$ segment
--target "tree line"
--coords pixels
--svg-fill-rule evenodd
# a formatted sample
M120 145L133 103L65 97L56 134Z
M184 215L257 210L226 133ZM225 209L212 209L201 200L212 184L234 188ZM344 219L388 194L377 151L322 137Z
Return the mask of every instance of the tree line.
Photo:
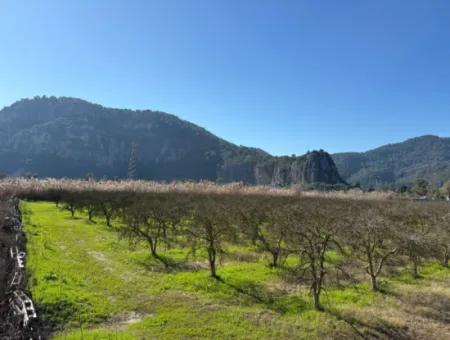
M81 211L85 212L91 222L97 218L104 218L107 226L132 242L146 242L151 256L167 265L167 259L161 254L162 248L185 246L204 250L207 257L211 278L219 279L218 264L228 244L253 245L259 252L267 254L268 265L274 268L286 268L290 277L298 282L307 282L310 286L315 308L322 310L321 295L336 273L347 279L351 276L345 268L357 269L364 272L373 290L380 290L379 278L386 274L386 267L408 266L414 278L419 278L422 262L432 260L439 261L442 266L448 267L450 254L450 205L446 202L416 202L408 200L367 200L347 198L314 197L232 193L120 192L89 190L54 190L40 193L40 199L52 200L62 209L69 211L72 216ZM294 269L284 265L290 255L298 258L298 263Z
M430 182L422 178L418 178L415 182L408 184L389 184L381 185L378 189L379 191L390 192L394 192L398 194L412 198L426 198L436 200L445 200L450 201L450 180L444 182L440 185ZM373 188L368 190L374 190Z

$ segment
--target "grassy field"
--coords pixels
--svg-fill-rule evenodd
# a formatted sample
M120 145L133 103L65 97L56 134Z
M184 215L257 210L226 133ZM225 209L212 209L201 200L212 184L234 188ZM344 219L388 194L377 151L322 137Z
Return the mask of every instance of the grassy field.
M307 287L287 283L281 278L282 272L268 268L266 258L250 248L232 246L228 250L227 255L219 269L220 281L210 278L203 253L197 251L195 259L188 249L172 249L164 251L164 255L171 258L176 265L168 269L151 258L145 245L130 246L126 240L121 240L99 219L94 223L88 222L87 217L80 214L71 219L70 213L57 209L53 203L39 202L22 202L21 206L28 242L27 268L31 275L29 283L35 302L43 318L57 328L54 334L55 339L182 339L187 338L302 339L354 339L371 337L408 339L412 338L447 339L450 332L450 271L434 263L426 264L422 272L422 278L413 280L408 273L399 273L383 283L384 293L373 293L366 284L361 283L355 287L329 289L324 294L323 301L326 312L317 312L313 308ZM296 262L293 257L288 263Z

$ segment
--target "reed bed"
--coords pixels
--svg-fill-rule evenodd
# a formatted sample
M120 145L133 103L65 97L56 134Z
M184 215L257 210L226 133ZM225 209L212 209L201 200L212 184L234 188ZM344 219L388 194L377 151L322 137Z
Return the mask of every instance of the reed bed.
M162 182L139 180L99 180L61 179L48 178L44 179L26 178L6 178L0 181L0 191L14 194L21 197L31 195L38 195L47 193L50 191L72 191L76 192L87 191L112 192L147 193L184 193L209 194L265 195L272 196L294 196L317 197L335 199L380 200L392 199L398 196L392 192L364 192L361 190L355 189L339 191L319 191L303 190L298 186L294 186L283 188L270 186L254 185L248 185L239 182L222 184L206 181L195 182L189 181Z

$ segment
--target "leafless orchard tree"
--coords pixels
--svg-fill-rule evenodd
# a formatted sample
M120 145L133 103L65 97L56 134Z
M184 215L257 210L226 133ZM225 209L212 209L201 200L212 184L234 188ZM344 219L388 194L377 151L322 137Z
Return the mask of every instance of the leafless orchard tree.
M400 246L400 251L407 256L411 265L411 275L415 278L420 277L419 273L419 269L423 259L429 256L432 252L434 245L432 234L434 222L438 217L432 204L422 203L408 203L401 206L398 211L402 226L397 229L397 241Z
M341 249L338 238L342 231L346 222L345 216L346 206L340 202L333 201L329 199L319 198L321 199L304 199L290 206L290 212L287 220L290 233L290 241L291 247L297 251L300 256L300 266L304 268L309 275L311 283L311 291L314 301L314 305L317 310L324 310L320 300L321 294L324 288L325 279L330 265L327 261L326 252L334 248Z
M152 211L152 218L161 228L162 235L161 236L161 241L166 245L166 249L169 248L172 243L176 241L176 237L180 234L180 230L178 228L187 214L186 205L186 201L182 198L178 197L178 195L170 194L164 194L166 195L161 195L154 198L154 208Z
M62 202L63 202L62 206L60 206L62 210L66 210L70 212L72 219L75 215L75 212L80 209L82 205L81 200L81 196L79 192L64 192L62 195Z
M441 262L443 266L448 268L449 264L448 263L450 259L450 212L448 212L444 215L443 215L438 224L440 227L441 232L438 234L440 235L439 240L439 245L438 245L441 250L442 255L441 256Z
M79 201L80 199L79 205L87 212L89 221L93 222L93 218L99 208L99 200L96 193L93 191L90 190L80 193L80 196Z
M365 270L371 281L372 290L379 291L378 281L377 280L388 258L397 253L398 247L392 242L392 233L395 228L390 213L392 209L391 203L386 204L382 202L353 202L349 201L348 204L351 205L351 210L350 222L346 231L346 243L351 247L353 255L365 265Z
M206 249L208 256L208 261L210 269L210 276L214 278L219 278L216 271L216 267L218 258L223 252L223 245L226 240L233 238L233 230L231 221L227 212L232 208L228 198L215 195L203 195L192 198L189 210L185 231L188 238L191 242L194 248L200 246Z
M449 267L450 253L450 204L442 202L443 203L436 203L428 207L428 209L432 208L431 231L427 238L429 239L429 255L431 255L439 261L443 266L447 268Z
M120 208L119 208L115 205L115 201L112 199L105 199L98 202L98 208L97 212L103 216L105 218L106 224L108 227L112 227L111 221L113 217L117 212Z
M132 241L144 240L148 245L152 256L157 259L165 263L158 252L158 247L167 235L167 228L170 223L174 223L172 209L175 205L168 201L167 195L148 195L145 197L137 197L135 201L123 209L122 218L124 225L118 229L123 236L127 237Z
M239 206L237 207L239 222L244 232L258 248L270 254L271 258L270 266L274 268L279 266L280 262L289 254L288 248L286 246L286 241L289 236L288 229L283 225L282 221L286 214L287 203L293 199L283 197L279 198L270 198L258 196L240 200Z

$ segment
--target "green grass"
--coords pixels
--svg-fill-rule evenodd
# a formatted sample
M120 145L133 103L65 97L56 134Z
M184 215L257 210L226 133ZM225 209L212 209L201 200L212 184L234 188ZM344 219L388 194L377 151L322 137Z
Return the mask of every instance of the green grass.
M313 309L307 287L284 287L280 270L268 268L266 259L250 247L230 246L227 250L230 254L218 270L221 280L210 279L202 251L194 259L188 249L171 249L161 253L180 265L174 269L168 270L158 262L150 258L148 249L142 243L131 248L126 240L122 240L99 219L94 223L88 222L86 216L78 214L72 219L70 213L57 209L53 203L41 202L22 202L21 206L28 243L27 268L31 275L29 283L35 302L43 319L56 327L54 339L151 339L226 338L265 339L287 338L296 339L318 339L331 336L335 338L358 338L353 326L340 316L341 312L352 310L364 310L369 306L381 306L387 303L394 304L394 298L371 292L368 285L360 284L354 287L327 290L323 296L323 302L330 312L321 313ZM437 268L433 270L426 267L423 280L431 279L436 273L441 279L448 279L448 273ZM391 283L392 289L408 284L399 278ZM245 262L236 260L250 254L251 261ZM294 265L297 260L289 258L286 264ZM329 254L335 262L340 259L336 254Z

